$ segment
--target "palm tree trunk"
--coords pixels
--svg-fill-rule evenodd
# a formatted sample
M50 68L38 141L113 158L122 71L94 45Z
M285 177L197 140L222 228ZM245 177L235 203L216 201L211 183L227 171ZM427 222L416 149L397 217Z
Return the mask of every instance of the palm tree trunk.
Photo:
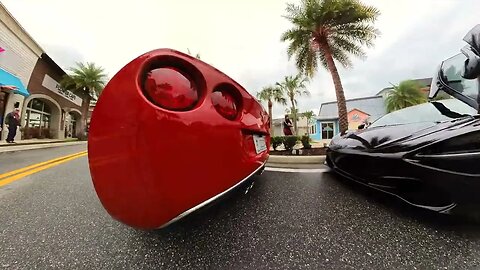
M272 126L273 124L272 119L273 121L272 116L272 110L273 104L271 100L268 100L268 105L269 121L270 125L269 128L270 135L273 136L273 130Z
M294 123L294 134L292 135L296 135L298 134L297 125L297 113L296 111L294 99L291 99L292 107L292 111Z
M83 106L82 116L81 123L81 132L80 136L79 136L81 140L85 140L87 139L86 132L88 115L90 104L91 99L90 95L87 95L84 100L84 101L86 104L86 106L82 104Z
M337 100L337 104L339 116L339 125L341 133L345 132L348 128L348 121L346 103L342 84L335 64L331 53L330 48L327 42L319 42L319 48L323 53L327 62L327 66L331 74L333 81L336 93Z

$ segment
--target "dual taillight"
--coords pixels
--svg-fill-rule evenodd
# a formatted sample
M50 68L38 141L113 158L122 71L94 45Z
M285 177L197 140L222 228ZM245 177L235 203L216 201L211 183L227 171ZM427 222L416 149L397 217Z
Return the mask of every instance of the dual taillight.
M143 87L147 97L156 105L167 110L178 111L187 111L193 109L198 103L201 97L202 86L198 85L192 75L178 68L172 67L163 67L150 70L146 75ZM216 86L210 96L212 104L215 109L220 115L229 120L235 120L239 114L240 108L240 96L236 88L232 85L224 83Z
M160 68L154 69L147 73L146 80L144 86L145 91L152 101L157 105L168 110L181 111L189 110L195 106L199 98L199 92L195 83L187 75L176 69L167 67L165 68Z
M239 109L237 102L237 100L233 95L231 90L227 87L221 85L215 89L211 95L212 104L218 113L227 119L231 120L235 120L237 117Z

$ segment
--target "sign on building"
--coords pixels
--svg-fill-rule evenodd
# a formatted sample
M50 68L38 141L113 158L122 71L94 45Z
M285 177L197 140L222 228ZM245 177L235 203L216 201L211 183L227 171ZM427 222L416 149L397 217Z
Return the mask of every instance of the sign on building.
M82 105L83 100L72 92L68 90L62 89L62 88L59 83L52 78L48 75L46 74L42 83L42 86L70 101L79 106L83 106Z

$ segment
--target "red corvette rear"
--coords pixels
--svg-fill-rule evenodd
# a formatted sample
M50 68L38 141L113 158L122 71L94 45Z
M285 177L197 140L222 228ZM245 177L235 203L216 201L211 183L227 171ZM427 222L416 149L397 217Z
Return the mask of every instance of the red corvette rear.
M169 49L159 49L140 56L121 69L109 82L98 101L91 120L88 147L90 171L98 197L111 216L124 223L134 227L149 229L165 226L233 189L263 167L268 157L270 142L268 115L260 104L240 85L218 70L203 62L188 55Z

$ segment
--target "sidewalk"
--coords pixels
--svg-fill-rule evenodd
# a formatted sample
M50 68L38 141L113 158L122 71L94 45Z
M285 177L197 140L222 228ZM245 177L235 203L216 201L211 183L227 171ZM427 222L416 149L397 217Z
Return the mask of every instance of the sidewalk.
M288 156L274 155L270 155L266 165L267 167L276 168L304 169L312 169L325 168L324 162L325 160L325 155L317 156ZM311 142L312 148L320 148L324 147L324 144L320 142ZM303 147L302 143L297 143L292 149L302 149ZM277 150L285 150L283 144L277 147ZM269 149L273 152L273 146Z
M312 169L325 168L324 162L325 160L325 156L282 156L270 155L265 166L273 168L280 168L303 169Z
M79 141L76 139L59 140L51 139L33 139L29 140L23 140L13 144L8 143L4 142L0 142L0 154L9 152L26 151L24 150L42 149L56 147L64 146L75 145L87 144L87 141Z
M0 143L0 147L9 147L23 145L42 144L60 143L71 142L78 142L78 139L74 138L70 139L32 139L16 141L15 143L8 143L5 141L1 141Z

